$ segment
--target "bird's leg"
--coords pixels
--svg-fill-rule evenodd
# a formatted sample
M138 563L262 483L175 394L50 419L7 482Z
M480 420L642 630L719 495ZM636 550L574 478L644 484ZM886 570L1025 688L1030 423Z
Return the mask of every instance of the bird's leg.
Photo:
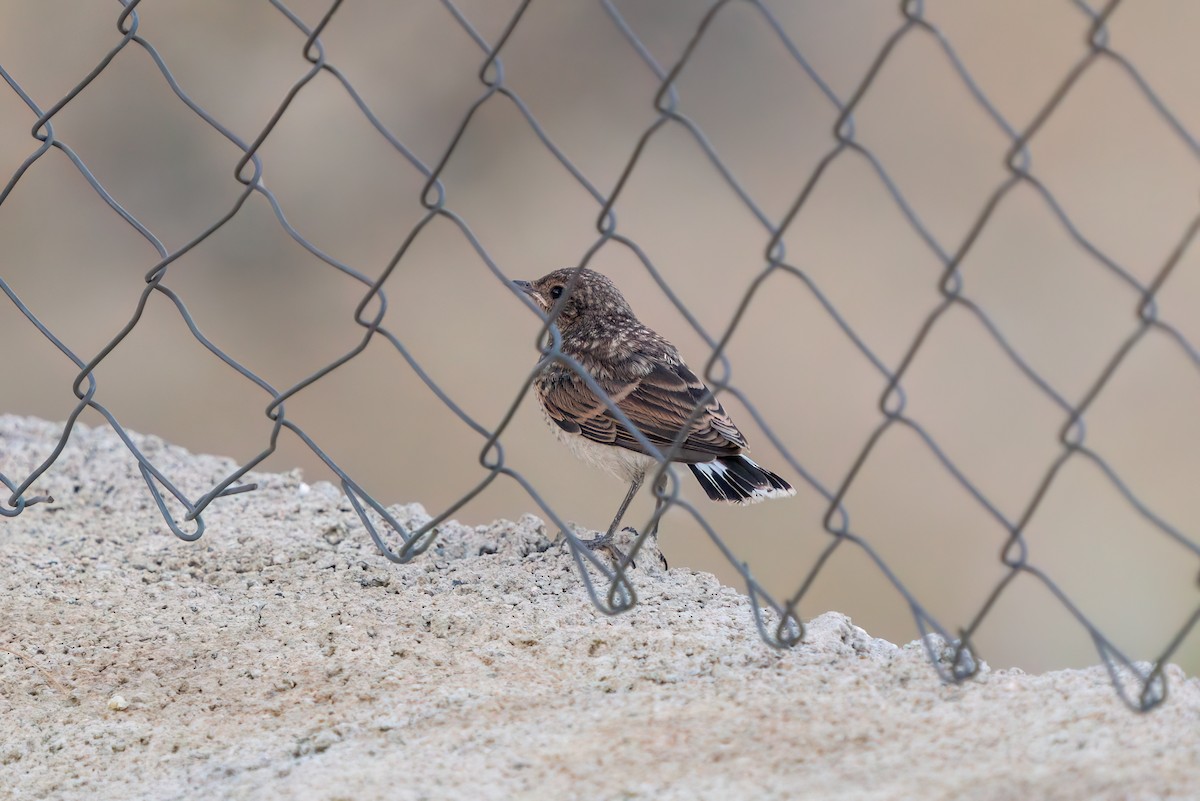
M654 514L657 515L662 506L665 504L665 499L662 494L666 487L668 477L666 472L664 471L656 483L654 488L654 492L656 500ZM656 537L661 518L655 518L653 527L648 536L651 537Z
M583 542L590 550L604 549L616 552L619 559L624 557L611 546L614 534L630 503L643 483L644 473L636 476L631 483L628 491L606 533Z
M665 471L656 483L654 491L656 500L654 515L658 515L659 511L666 501L662 494L666 487L668 477ZM652 528L647 536L656 540L658 530L661 518L652 517L654 520ZM663 569L669 569L669 565L664 555L658 550L658 556ZM638 531L629 525L622 530L630 532L636 538L638 535Z

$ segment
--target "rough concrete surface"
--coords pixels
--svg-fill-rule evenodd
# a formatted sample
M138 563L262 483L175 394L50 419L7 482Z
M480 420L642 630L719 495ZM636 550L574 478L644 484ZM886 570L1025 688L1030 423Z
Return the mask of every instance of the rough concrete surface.
M569 554L535 516L478 527L444 525L438 545L411 565L395 566L378 554L345 499L330 484L305 485L297 474L257 475L258 491L220 500L206 514L208 532L194 544L167 533L128 451L110 429L79 427L51 474L34 487L57 500L0 522L0 797L18 799L506 799L1144 799L1200 797L1200 682L1170 668L1171 694L1165 707L1141 717L1121 706L1101 668L1034 675L989 669L961 688L940 685L917 643L900 647L872 638L839 613L812 619L806 644L786 653L771 650L755 634L746 598L706 574L638 563L639 607L613 619L590 606ZM61 426L32 419L0 416L0 470L20 478L49 453ZM189 454L152 437L137 437L140 447L193 497L233 467L229 460ZM393 509L402 520L425 514L415 503Z

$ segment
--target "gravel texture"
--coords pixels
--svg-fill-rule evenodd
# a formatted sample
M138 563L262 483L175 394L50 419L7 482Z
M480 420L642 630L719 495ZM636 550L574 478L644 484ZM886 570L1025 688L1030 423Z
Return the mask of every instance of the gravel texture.
M871 637L837 612L812 619L804 646L777 653L756 637L746 597L705 574L640 559L634 575L642 603L630 613L609 619L590 606L566 547L534 516L477 527L446 524L436 547L410 565L394 566L376 551L345 499L329 484L305 485L298 474L256 474L260 490L218 501L205 516L209 531L194 544L169 535L127 450L110 429L79 427L50 475L33 488L57 499L0 522L0 797L18 799L591 799L1192 799L1200 797L1200 682L1169 668L1171 696L1163 708L1139 717L1121 705L1101 668L1036 675L987 669L964 687L940 685L918 644L899 646ZM19 478L48 454L61 426L37 420L0 415L0 470ZM190 454L153 437L136 437L140 447L193 497L230 469L230 460ZM424 516L419 504L392 508L401 520Z

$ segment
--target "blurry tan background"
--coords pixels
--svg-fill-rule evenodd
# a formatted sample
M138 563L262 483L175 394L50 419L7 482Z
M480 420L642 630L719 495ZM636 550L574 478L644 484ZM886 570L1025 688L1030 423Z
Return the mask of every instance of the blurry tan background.
M1155 276L1197 212L1200 165L1117 66L1103 61L1089 70L1032 142L1033 168L1086 236L1144 282ZM208 337L278 387L288 386L352 348L361 334L350 318L363 288L305 252L283 232L262 196L254 195L234 220L171 267L165 284L180 293ZM1136 323L1137 296L1073 243L1040 197L1023 186L1002 203L962 266L966 294L984 307L1023 355L1071 401L1079 400ZM241 188L232 173L240 153L176 99L144 50L132 45L54 119L55 130L120 202L174 250L227 212ZM290 220L313 244L371 276L380 273L420 216L422 177L375 132L328 74L305 87L262 149L266 180ZM1090 462L1072 458L1028 527L1031 556L1119 646L1136 658L1153 658L1196 606L1198 559L1143 520ZM104 205L60 151L37 162L0 209L0 273L44 322L87 359L128 321L155 251ZM766 213L779 221L832 141L835 113L751 7L732 3L718 18L678 82L681 103ZM729 345L736 380L799 460L826 486L836 488L876 424L883 382L798 281L780 273L769 280ZM917 30L897 46L856 115L858 139L876 154L943 247L952 252L1003 179L1007 141L962 85L933 39ZM383 503L418 500L435 514L480 480L480 438L448 412L383 341L287 404L288 414ZM904 381L910 412L1010 519L1018 518L1057 453L1062 413L1015 368L972 316L956 308L936 325ZM386 322L449 394L484 425L497 424L535 360L536 318L497 282L455 227L437 220L422 234L386 285L391 305ZM508 81L568 157L602 192L610 192L653 113L657 81L597 4L534 1L502 55ZM894 368L936 302L940 264L908 224L866 161L852 152L837 159L786 236L789 261L805 269L873 349ZM999 578L1004 532L905 428L890 429L846 498L852 522L931 612L952 629L966 624ZM669 126L653 139L618 204L619 230L639 243L709 333L723 332L749 282L762 268L767 237L681 126ZM596 204L547 152L509 101L496 96L477 114L443 176L449 201L506 274L527 279L578 261L595 239ZM439 3L346 0L322 38L327 52L392 131L429 165L437 162L480 86L481 51ZM267 443L266 396L198 346L165 298L153 295L139 328L98 368L99 398L127 426L200 451L250 459ZM272 5L233 0L144 0L140 28L196 102L249 142L307 68L302 36ZM1130 355L1088 414L1088 439L1151 508L1186 533L1200 532L1200 373L1166 337L1152 332ZM926 2L925 6L996 107L1017 128L1026 126L1086 50L1088 19L1068 1ZM71 0L0 0L0 62L44 109L54 104L115 45L118 4ZM685 492L771 591L791 594L826 543L823 500L795 476L743 408L728 402L759 459L798 484L798 498L738 510L710 505L684 470ZM1113 46L1135 64L1189 131L1200 131L1196 52L1200 6L1187 0L1122 4L1110 22ZM840 97L849 97L900 18L892 1L771 3L791 37ZM988 662L1037 670L1096 662L1089 637L1038 582L1019 577L975 639ZM607 524L624 488L560 450L528 398L503 438L508 459L565 518L596 528ZM0 302L0 410L62 421L74 404L72 367L6 301ZM859 549L844 546L822 573L801 612L841 611L876 635L903 642L916 634L908 607ZM610 244L590 264L615 278L643 319L676 342L698 370L708 350L627 250ZM707 6L705 2L618 3L648 49L666 66L677 60ZM1200 249L1190 249L1158 297L1162 315L1199 343ZM665 518L660 539L673 564L711 570L732 583L737 575L682 511ZM31 113L7 87L0 89L0 177L6 179L35 148ZM456 517L472 524L535 510L518 484L502 477ZM518 3L480 0L457 4L485 38L495 42ZM287 433L266 468L303 467L308 480L332 478L314 455ZM1200 664L1200 637L1191 636L1176 659L1194 674ZM289 7L313 25L329 4L299 0ZM652 501L643 495L627 522L643 523Z

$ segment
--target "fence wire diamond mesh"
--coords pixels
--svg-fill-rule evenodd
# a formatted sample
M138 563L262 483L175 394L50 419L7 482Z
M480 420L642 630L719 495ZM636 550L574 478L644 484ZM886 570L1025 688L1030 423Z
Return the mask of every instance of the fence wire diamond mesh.
M657 89L643 99L648 121L634 142L611 190L591 179L552 137L505 74L505 54L514 46L532 0L519 3L494 42L481 34L461 5L442 0L443 24L455 26L478 47L478 88L436 162L425 161L371 109L370 92L357 89L321 40L345 9L334 0L313 24L279 0L269 3L296 32L297 76L256 134L244 138L206 109L140 29L139 0L120 0L109 51L60 98L36 97L19 75L0 64L0 74L27 110L35 146L0 191L0 210L34 165L58 150L112 212L112 225L128 226L156 253L128 321L96 352L72 350L0 273L0 288L27 324L73 364L75 402L55 449L27 475L0 472L8 493L0 507L4 518L30 513L48 498L32 489L53 467L79 416L89 409L103 416L127 446L163 519L175 536L192 542L205 534L204 511L231 495L256 489L245 475L273 454L286 429L332 470L370 537L388 559L404 563L431 547L440 525L499 479L515 482L567 538L582 581L596 606L607 613L622 612L637 601L631 565L645 541L640 534L624 560L615 565L587 549L531 477L508 462L502 440L540 367L555 360L576 370L600 394L599 386L562 352L556 326L545 320L538 342L542 355L496 425L482 422L437 381L388 322L412 298L390 299L385 288L421 236L435 221L452 225L486 269L496 297L524 300L509 279L535 277L525 265L502 264L473 231L443 178L481 115L500 104L517 113L560 170L594 202L595 239L576 264L587 267L605 249L623 249L640 265L707 346L702 374L715 395L737 399L809 492L821 497L828 544L810 566L796 573L795 591L783 598L768 592L700 509L683 495L674 469L667 467L666 509L682 510L702 529L745 583L760 636L775 647L796 646L804 635L799 609L832 556L841 549L859 549L902 598L925 641L932 663L944 681L963 681L979 669L971 644L1018 575L1039 581L1093 642L1122 699L1133 708L1147 711L1165 699L1164 665L1200 618L1200 605L1189 612L1150 665L1130 659L1032 557L1026 531L1067 465L1083 460L1100 469L1110 489L1190 561L1200 555L1196 540L1157 513L1087 439L1086 416L1131 354L1152 337L1167 342L1200 371L1200 352L1178 326L1159 311L1158 295L1197 238L1200 212L1177 232L1173 250L1144 277L1101 249L1039 172L1030 145L1090 74L1105 64L1124 74L1170 136L1200 160L1200 144L1132 62L1110 43L1110 21L1122 3L1073 3L1083 47L1026 125L1006 120L923 2L901 2L887 37L852 92L837 93L767 2L721 0L709 6L673 62L658 59L621 2L598 0L609 25ZM231 222L256 193L266 200L285 234L328 268L362 287L352 321L360 331L354 346L293 384L277 387L207 336L173 285L176 262ZM482 478L420 528L406 528L287 413L286 404L365 352L374 342L392 348L433 395L479 438ZM56 120L88 93L124 50L141 49L205 136L222 137L239 151L229 167L240 189L230 207L174 249L125 208L55 129ZM196 497L189 496L142 451L103 402L96 371L145 320L146 305L155 294L168 300L201 346L263 393L271 432L261 451ZM1131 314L1126 332L1078 400L1058 385L967 289L962 265L1010 197L1021 190L1035 192L1049 215L1093 265L1123 285ZM331 77L395 156L421 177L422 217L403 236L391 260L374 272L359 270L316 245L284 215L284 205L267 186L264 147L316 78ZM837 480L823 479L734 378L728 345L768 286L783 279L802 289L878 379L877 422ZM1002 576L957 630L943 625L906 586L865 532L851 525L846 501L888 433L902 427L915 435L956 486L1003 532ZM904 382L935 330L954 312L965 313L1033 389L1059 409L1061 424L1055 451L1017 515L989 495L910 408ZM834 122L825 151L780 216L761 203L690 111L678 87L714 30L733 9L756 16L760 31L752 46L780 49L791 63L790 80L816 90ZM1005 147L994 155L1004 170L959 241L949 241L927 224L886 158L867 144L856 118L902 46L916 40L939 50L945 71L976 105ZM937 266L927 277L937 296L897 361L883 353L785 245L820 188L846 159L867 167ZM761 232L761 253L744 255L757 272L743 287L732 320L722 330L708 330L638 241L619 224L617 211L653 144L669 132L691 138L728 194L753 218Z

